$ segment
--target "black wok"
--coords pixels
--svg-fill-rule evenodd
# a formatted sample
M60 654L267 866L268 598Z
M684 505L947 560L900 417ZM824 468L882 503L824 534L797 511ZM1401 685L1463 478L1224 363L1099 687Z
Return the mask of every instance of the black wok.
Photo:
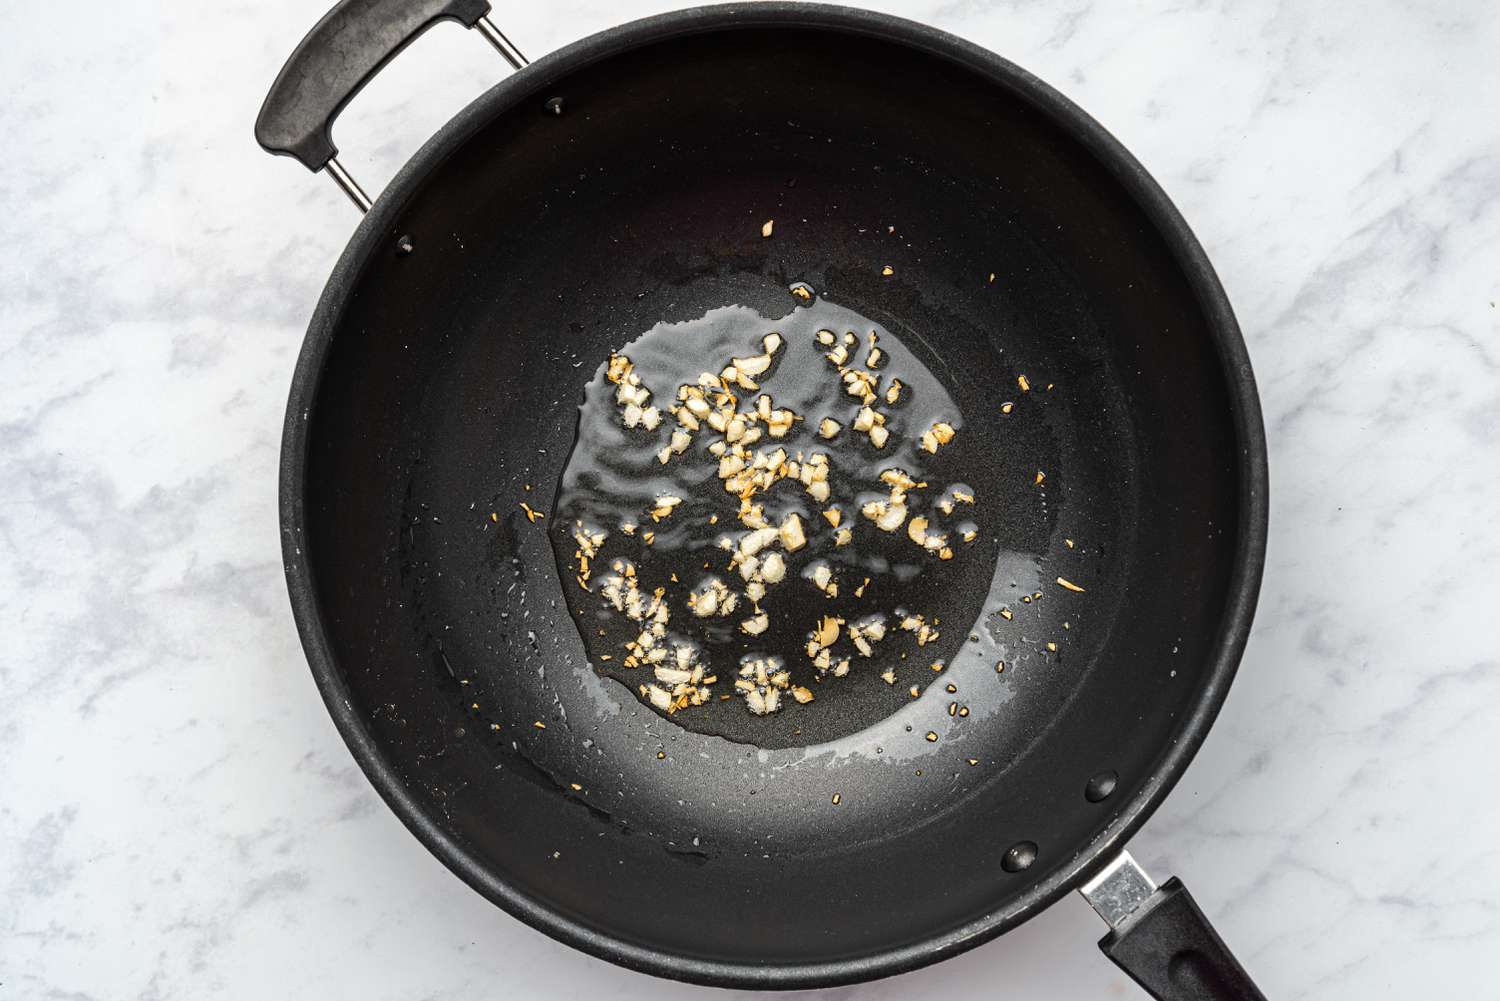
M1181 775L1221 706L1249 631L1267 539L1267 457L1253 377L1234 317L1201 247L1153 180L1097 123L1020 68L951 36L891 17L819 5L767 3L688 10L627 25L549 55L483 94L431 139L368 210L318 302L296 370L285 426L280 505L287 580L309 662L330 711L371 782L414 833L463 880L513 914L571 945L635 969L706 984L785 988L859 981L932 963L1001 934L1079 886L1113 926L1104 950L1160 998L1259 997L1175 879L1155 889L1122 848ZM654 326L738 303L780 317L801 304L786 291L796 281L902 335L973 421L996 435L968 480L998 502L993 562L960 578L963 587L1045 593L1008 620L992 605L952 630L952 677L976 711L955 719L938 684L922 698L880 704L827 694L826 729L755 748L753 729L711 737L662 716L588 663L545 520L530 521L518 502L547 511L572 443L583 386L612 348ZM261 145L330 172L363 208L367 200L336 162L328 130L337 111L390 56L439 18L476 26L519 67L524 61L471 0L346 0L316 27L281 73L256 126ZM996 423L1027 372L1038 400ZM961 662L967 645L1004 653L1005 669ZM1088 583L1083 596L1052 586L1063 573Z

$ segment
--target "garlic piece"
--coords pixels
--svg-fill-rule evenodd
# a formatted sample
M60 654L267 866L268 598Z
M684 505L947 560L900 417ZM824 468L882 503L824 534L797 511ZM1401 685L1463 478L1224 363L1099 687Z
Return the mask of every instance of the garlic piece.
M914 516L910 521L907 526L908 535L911 540L919 545L925 544L926 535L925 531L928 524L928 519L920 516Z
M751 532L741 540L738 547L741 554L745 557L753 556L778 539L779 531L774 528L766 527Z
M780 527L779 532L782 543L788 552L794 552L806 545L806 537L800 517L795 512L788 515Z
M949 424L945 422L936 422L929 431L923 433L920 440L920 448L935 455L939 447L950 442L956 434L956 430Z
M660 495L655 500L655 506L649 513L654 521L659 521L663 518L670 516L676 507L682 503L682 498L672 495Z

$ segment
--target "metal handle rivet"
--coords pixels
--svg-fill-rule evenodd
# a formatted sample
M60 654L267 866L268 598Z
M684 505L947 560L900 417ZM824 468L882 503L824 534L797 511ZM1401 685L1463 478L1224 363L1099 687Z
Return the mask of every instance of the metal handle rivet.
M1006 851L1001 863L1002 867L1006 872L1017 873L1029 868L1037 858L1038 848L1034 842L1022 841L1013 845Z

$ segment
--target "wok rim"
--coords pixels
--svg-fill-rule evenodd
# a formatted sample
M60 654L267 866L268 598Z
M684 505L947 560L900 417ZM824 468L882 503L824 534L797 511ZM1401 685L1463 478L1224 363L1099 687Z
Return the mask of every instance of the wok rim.
M915 970L980 946L1036 915L1087 879L1120 849L1165 799L1197 752L1223 705L1249 636L1263 571L1268 532L1269 476L1263 420L1248 352L1230 303L1201 245L1166 194L1125 147L1084 111L1046 83L997 54L936 28L895 16L839 6L777 1L697 7L637 20L584 38L544 57L489 88L438 130L396 175L355 230L331 273L308 327L291 382L280 461L279 507L284 565L292 611L313 677L333 721L362 770L386 803L423 845L469 886L525 924L586 953L640 972L708 986L749 989L800 989L850 984ZM366 263L384 244L404 204L437 167L489 121L568 73L612 55L663 40L708 32L795 24L900 43L966 68L1029 104L1100 161L1155 227L1206 317L1228 391L1238 449L1239 509L1236 552L1218 635L1193 710L1185 715L1158 758L1154 772L1095 840L1050 876L963 926L931 932L916 930L905 946L822 962L750 964L685 957L624 940L558 913L546 901L519 892L444 833L407 789L366 722L355 712L334 656L318 601L315 572L303 543L309 421L343 308Z

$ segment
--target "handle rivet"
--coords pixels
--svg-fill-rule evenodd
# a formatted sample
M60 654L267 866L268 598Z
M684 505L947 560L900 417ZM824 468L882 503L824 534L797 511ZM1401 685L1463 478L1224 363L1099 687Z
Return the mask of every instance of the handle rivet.
M558 95L549 99L544 103L544 107L547 112L553 115L560 116L564 110L564 99Z
M1112 770L1103 770L1094 775L1087 781L1084 792L1085 798L1092 803L1098 803L1108 798L1115 791L1118 781L1118 774Z
M1002 859L1001 866L1006 872L1017 873L1029 868L1035 862L1038 852L1038 847L1034 842L1022 841L1011 846L1005 853Z
M412 239L409 235L402 235L397 241L395 250L397 257L402 257L410 255L415 249Z

